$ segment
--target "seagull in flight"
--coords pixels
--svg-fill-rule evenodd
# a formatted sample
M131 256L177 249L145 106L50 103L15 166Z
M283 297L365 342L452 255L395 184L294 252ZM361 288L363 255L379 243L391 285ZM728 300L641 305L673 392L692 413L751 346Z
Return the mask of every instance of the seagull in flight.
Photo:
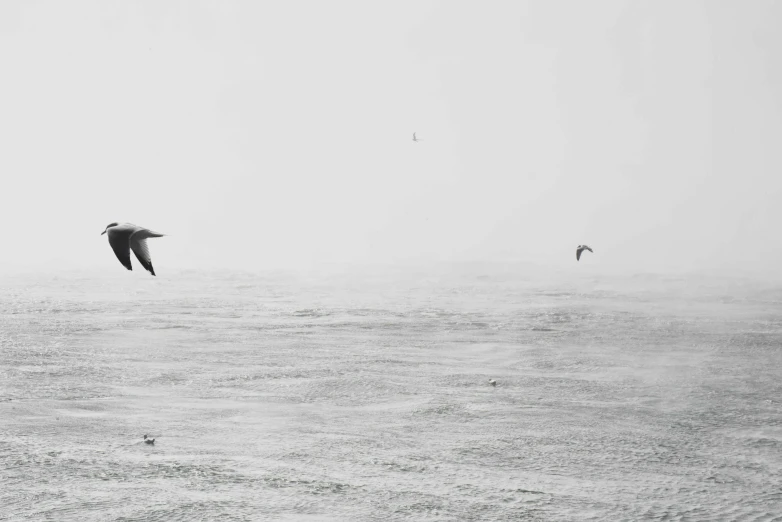
M417 142L422 141L424 140L419 139L416 137L416 133L414 131L413 136L413 137L412 141Z
M130 250L132 249L135 255L142 266L154 276L156 275L153 268L148 248L145 239L165 236L163 234L157 233L142 227L127 223L120 224L115 222L108 225L101 235L108 234L108 240L114 252L119 260L128 270L132 270L130 258Z
M578 245L576 253L577 257L577 261L580 260L580 257L583 251L586 250L593 252L593 251L589 246L585 245Z

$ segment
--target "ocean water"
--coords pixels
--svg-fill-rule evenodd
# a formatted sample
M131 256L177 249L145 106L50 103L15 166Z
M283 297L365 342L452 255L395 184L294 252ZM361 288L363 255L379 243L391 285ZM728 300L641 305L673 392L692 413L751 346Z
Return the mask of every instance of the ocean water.
M556 273L529 275L522 270L309 274L161 271L158 278L118 269L110 273L6 278L0 282L0 520L110 521L279 520L543 520L782 521L782 286L735 279L641 275L628 277ZM158 439L153 447L141 443L145 432Z

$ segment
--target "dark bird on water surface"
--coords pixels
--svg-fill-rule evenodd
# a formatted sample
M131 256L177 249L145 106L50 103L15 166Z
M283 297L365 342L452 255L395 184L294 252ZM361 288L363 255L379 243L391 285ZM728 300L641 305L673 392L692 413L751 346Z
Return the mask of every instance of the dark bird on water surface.
M145 443L149 445L154 445L155 442L155 438L148 438L148 435L145 434L143 437Z

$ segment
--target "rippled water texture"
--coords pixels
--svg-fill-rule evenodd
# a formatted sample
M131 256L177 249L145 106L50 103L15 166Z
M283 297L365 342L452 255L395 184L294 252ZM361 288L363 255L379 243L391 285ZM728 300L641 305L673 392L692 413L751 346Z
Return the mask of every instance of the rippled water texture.
M734 520L761 521L782 520L782 349L782 288L737 280L534 276L511 272L396 275L349 274L302 277L280 274L161 273L159 278L118 270L108 274L6 279L0 292L0 519L77 521L308 520ZM158 439L153 447L141 443L146 432Z

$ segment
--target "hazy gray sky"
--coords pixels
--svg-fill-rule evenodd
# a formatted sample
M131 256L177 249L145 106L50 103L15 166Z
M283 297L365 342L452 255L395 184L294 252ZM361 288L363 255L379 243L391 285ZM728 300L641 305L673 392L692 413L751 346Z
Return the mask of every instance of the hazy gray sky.
M0 140L0 216L5 226L0 270L17 267L121 267L100 232L112 221L129 221L171 235L149 241L157 273L180 267L292 268L330 262L416 262L507 259L573 267L575 246L584 241L595 249L590 265L653 271L682 270L699 266L773 273L782 250L776 229L782 221L781 137L782 41L776 26L782 18L782 2L766 1L404 1L99 2L13 1L0 3ZM412 132L425 141L413 144Z

